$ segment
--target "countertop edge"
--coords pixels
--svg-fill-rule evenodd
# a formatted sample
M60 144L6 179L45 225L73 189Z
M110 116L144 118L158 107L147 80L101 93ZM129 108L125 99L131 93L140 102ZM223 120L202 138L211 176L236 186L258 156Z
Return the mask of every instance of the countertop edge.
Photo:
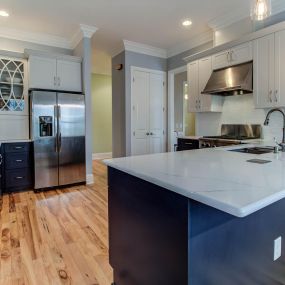
M188 198L222 211L239 218L243 218L248 216L284 198L285 198L285 189L280 191L277 193L262 199L258 201L243 207L239 208L232 207L228 205L213 199L209 198L205 198L195 192L191 192L191 195L185 195L184 191L179 187L175 187L175 186L161 181L155 178L150 177L146 175L138 173L135 171L125 169L115 164L111 161L107 159L102 161L109 167L111 167L128 174L151 183Z

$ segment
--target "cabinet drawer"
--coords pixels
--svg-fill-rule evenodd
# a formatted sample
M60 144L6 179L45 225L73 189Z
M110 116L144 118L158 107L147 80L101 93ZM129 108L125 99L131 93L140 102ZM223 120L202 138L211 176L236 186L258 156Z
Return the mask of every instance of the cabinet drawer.
M183 139L178 139L178 146L177 150L179 151L188 150L199 149L199 140Z
M29 152L30 150L30 143L22 143L18 142L20 143L5 143L4 146L4 151L7 153L18 152L16 153L25 152Z
M7 170L11 169L26 168L30 167L31 162L30 155L29 153L7 153L5 157L5 167Z
M27 168L26 169L8 170L5 171L5 188L9 189L15 187L23 187L28 186L32 184L32 177L31 170Z

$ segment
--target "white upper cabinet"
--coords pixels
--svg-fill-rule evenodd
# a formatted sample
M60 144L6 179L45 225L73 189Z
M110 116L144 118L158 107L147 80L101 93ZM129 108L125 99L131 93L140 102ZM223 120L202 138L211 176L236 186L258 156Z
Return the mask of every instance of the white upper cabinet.
M274 34L267 36L254 41L254 47L254 92L255 106L258 108L268 108L274 106L275 104L273 97L274 85L274 62L275 58L274 51Z
M189 98L188 103L188 111L191 112L198 112L199 110L198 102L199 96L199 74L198 61L194 61L196 62L192 62L187 65L187 69L188 87L188 93Z
M28 63L29 69L29 88L32 89L34 88L39 89L58 90L63 91L82 92L82 87L81 62L77 57L73 61L71 56L70 59L63 58L65 59L45 56L31 55L30 54Z
M218 69L223 68L228 66L230 61L229 60L229 55L230 57L229 50L227 50L222 52L221 52L212 56L213 69L215 70Z
M211 95L203 94L202 93L212 73L212 57L207 57L202 59L188 64L188 80L189 96L188 105L189 103L188 110L190 112L222 112L222 104L223 102L221 96L215 96Z
M35 56L30 56L29 59L28 63L29 75L29 88L51 89L55 89L56 85L56 72L57 68L56 59L52 58L43 57Z
M275 35L275 88L273 92L274 92L274 98L277 104L275 105L278 107L285 107L285 68L284 64L285 60L285 31L280 31L282 32L277 32Z
M0 55L0 115L28 115L28 100L27 77L27 61L22 58L14 58ZM1 129L2 133L5 130Z
M81 67L81 63L77 62L70 61L64 60L57 60L57 64L58 90L63 90L81 92L82 90L81 81L82 83Z
M285 31L281 31L255 40L254 45L254 90L255 108L285 107L285 68L282 63L285 59Z
M230 66L235 65L246 62L251 61L253 58L252 46L252 42L249 42L235 47L231 49L221 52L212 56L213 65L213 69L215 70Z

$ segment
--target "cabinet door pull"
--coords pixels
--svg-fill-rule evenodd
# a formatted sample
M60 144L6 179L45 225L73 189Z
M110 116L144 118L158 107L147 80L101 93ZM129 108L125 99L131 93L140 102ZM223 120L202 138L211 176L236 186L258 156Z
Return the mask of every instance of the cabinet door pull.
M16 162L23 162L23 160L16 160Z
M269 100L271 104L273 100L272 99L272 92L273 94L272 90L270 90L269 95Z
M58 78L58 87L62 86L61 85L61 78L60 77L56 77Z
M275 95L274 93L275 97L275 101L278 102L278 96L277 98L278 90L275 90Z
M24 179L24 177L20 176L16 177L17 181L18 180Z
M14 149L23 149L23 147L21 146L18 146L14 147Z
M233 51L230 51L230 62L234 61L233 60Z
M57 86L57 78L58 77L54 76L54 86Z

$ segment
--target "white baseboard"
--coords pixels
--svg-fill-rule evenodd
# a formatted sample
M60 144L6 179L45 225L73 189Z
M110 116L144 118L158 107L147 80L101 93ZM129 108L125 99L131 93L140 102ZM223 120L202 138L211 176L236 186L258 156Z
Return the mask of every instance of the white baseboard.
M107 152L109 153L93 153L92 155L92 159L95 160L109 159L112 158L112 152Z
M94 184L94 175L92 174L87 174L86 177L86 183L87 185Z

